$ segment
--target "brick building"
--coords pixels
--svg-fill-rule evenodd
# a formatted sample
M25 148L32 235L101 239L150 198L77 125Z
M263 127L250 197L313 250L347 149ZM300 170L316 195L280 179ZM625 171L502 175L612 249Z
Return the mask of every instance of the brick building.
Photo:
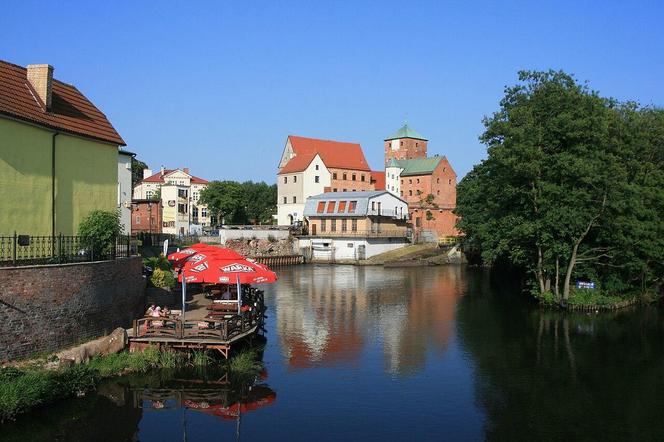
M405 124L397 133L385 140L385 184L386 190L408 202L410 220L416 237L427 236L432 239L458 235L455 228L456 217L452 212L456 206L456 174L445 156L427 156L427 140Z
M149 233L162 233L162 205L160 200L146 199L135 199L132 201L131 220L131 233L140 233L144 232Z

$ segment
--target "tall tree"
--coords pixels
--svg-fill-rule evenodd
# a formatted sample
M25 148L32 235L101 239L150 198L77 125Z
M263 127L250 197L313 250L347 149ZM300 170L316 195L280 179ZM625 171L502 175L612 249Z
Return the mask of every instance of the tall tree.
M132 168L132 188L140 181L143 179L143 172L147 167L148 165L132 156L131 164Z

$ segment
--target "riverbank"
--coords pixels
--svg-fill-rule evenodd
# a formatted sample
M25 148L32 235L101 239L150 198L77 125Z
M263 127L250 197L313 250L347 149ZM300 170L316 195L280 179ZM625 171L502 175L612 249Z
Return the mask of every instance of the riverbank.
M162 368L177 368L185 366L204 366L219 362L202 350L186 353L169 350L159 350L154 346L142 352L125 352L93 357L87 364L75 365L68 367L48 368L53 356L28 362L19 367L11 366L0 368L0 422L10 421L18 415L39 407L50 404L69 397L80 397L95 389L103 379ZM259 360L261 349L253 347L242 350L226 362L221 362L229 372L237 374L252 374L261 370L263 364Z
M616 310L636 305L643 301L654 302L655 300L646 300L635 296L627 297L627 298L614 295L605 294L599 290L579 289L572 289L565 308L571 311L591 311L595 312L612 310ZM561 308L560 300L551 291L543 294L537 293L532 294L539 302L541 306L549 308Z

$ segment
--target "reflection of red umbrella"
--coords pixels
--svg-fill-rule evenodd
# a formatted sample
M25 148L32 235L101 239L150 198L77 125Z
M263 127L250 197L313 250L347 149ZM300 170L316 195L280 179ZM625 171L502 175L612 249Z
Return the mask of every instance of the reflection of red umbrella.
M271 389L264 385L256 385L249 392L246 398L239 402L236 402L228 406L220 404L211 405L207 407L194 406L189 408L194 408L199 411L217 416L226 419L236 419L240 414L255 410L261 407L269 405L275 401L276 397L276 393Z
M241 284L249 284L272 283L277 280L277 275L265 265L249 261L243 258L228 258L224 254L204 252L193 256L185 263L179 276L179 281L182 281L182 275L184 274L186 283L217 283L231 284L239 282Z

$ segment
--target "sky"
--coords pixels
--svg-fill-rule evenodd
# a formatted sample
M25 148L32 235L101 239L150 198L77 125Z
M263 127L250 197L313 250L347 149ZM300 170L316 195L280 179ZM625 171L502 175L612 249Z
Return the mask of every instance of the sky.
M428 154L446 155L460 178L485 157L486 148L477 140L483 129L482 118L496 111L505 87L516 83L518 70L563 69L605 96L664 107L664 2L590 1L316 1L126 1L101 2L4 0L0 20L0 59L24 66L33 63L53 64L55 78L75 85L106 115L134 153L152 169L189 167L192 174L208 179L275 182L278 162L289 134L360 143L372 169L383 169L383 141L405 122L429 140Z

